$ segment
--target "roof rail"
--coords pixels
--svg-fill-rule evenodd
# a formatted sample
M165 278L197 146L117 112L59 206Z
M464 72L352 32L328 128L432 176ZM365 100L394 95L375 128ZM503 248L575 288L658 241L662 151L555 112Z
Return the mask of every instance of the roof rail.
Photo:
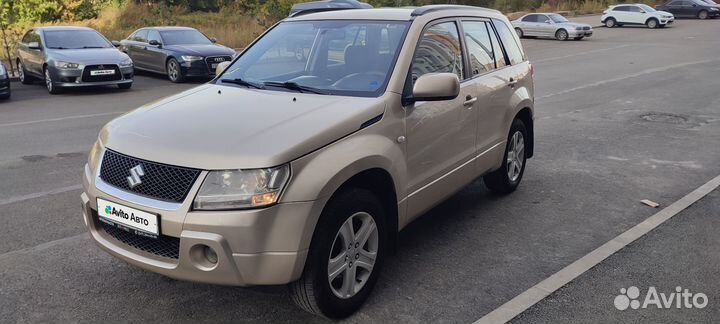
M475 10L490 11L497 12L497 10L489 9L481 7L462 5L450 5L441 4L437 5L426 5L418 8L414 10L411 14L411 16L421 16L428 13L440 11L445 10Z
M374 7L367 3L354 0L321 0L311 2L299 3L292 6L289 17L294 17L317 12L340 10L357 9L369 9Z

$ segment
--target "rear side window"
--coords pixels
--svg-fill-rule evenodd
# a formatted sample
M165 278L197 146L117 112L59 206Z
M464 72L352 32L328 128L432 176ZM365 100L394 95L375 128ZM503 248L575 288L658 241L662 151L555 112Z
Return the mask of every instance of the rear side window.
M508 26L502 21L497 19L493 19L494 24L505 49L511 64L518 64L524 61L524 57L523 53L518 44L514 36L514 32L510 30Z
M642 9L636 6L631 6L627 8L629 9L629 11L638 13L645 12Z
M527 22L536 22L538 21L537 17L539 17L536 15L528 15L522 19L522 21Z
M462 50L460 43L459 33L455 22L444 22L432 26L425 30L421 38L413 60L412 71L413 80L427 73L434 73L447 72L457 74L460 80L464 79Z
M500 68L506 66L507 62L503 51L499 41L494 31L491 27L489 23L487 25L489 32L492 44L493 51L496 64L496 68Z
M618 6L613 9L613 11L621 11L625 12L630 11L628 6Z
M462 23L465 34L465 39L469 58L473 76L495 69L494 53L492 43L490 35L492 29L488 29L486 22L478 21L465 21Z

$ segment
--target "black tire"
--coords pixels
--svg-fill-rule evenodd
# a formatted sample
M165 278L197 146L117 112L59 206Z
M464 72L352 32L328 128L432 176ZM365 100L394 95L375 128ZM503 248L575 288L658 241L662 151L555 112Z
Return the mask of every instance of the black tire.
M335 319L344 318L358 310L369 296L381 270L386 248L387 236L385 229L385 212L381 203L373 193L364 189L351 188L340 192L331 199L324 209L316 226L302 276L299 280L289 284L289 288L292 300L302 309L313 314ZM346 299L336 296L331 287L328 268L330 259L334 250L336 236L341 227L350 217L359 212L365 212L371 215L376 225L378 236L378 245L375 262L365 283L356 294Z
M122 83L117 85L119 89L121 89L126 90L131 88L133 83L132 82L130 83Z
M26 70L25 69L24 64L19 60L17 60L16 64L20 73L19 77L22 84L30 84L32 83L34 79L32 76L28 75Z
M658 20L654 18L651 18L646 21L646 26L651 29L659 28L660 24Z
M604 23L607 28L611 28L615 27L617 22L616 21L614 18L610 17L606 19Z
M555 34L555 38L560 41L564 41L568 39L569 35L567 31L564 29L558 29Z
M183 75L181 67L178 61L174 58L170 58L166 63L166 72L170 81L174 83L180 83L185 82L186 77Z
M53 95L62 93L62 89L59 87L57 87L51 76L47 67L44 67L43 71L44 77L45 75L44 81L47 89L49 93Z
M519 38L523 38L524 36L524 32L519 28L515 28L515 30Z
M581 36L579 37L575 37L574 40L578 41L583 39L584 37L585 36Z
M508 136L506 148L503 158L502 166L497 170L485 176L483 179L488 189L494 193L499 194L508 194L516 190L522 179L524 172L527 158L528 138L526 127L522 121L518 119L515 119L510 129ZM522 141L524 146L523 153L521 157L522 161L522 165L517 176L513 181L508 174L508 154L510 150L512 138L518 132L522 133Z
M704 10L702 10L698 13L697 17L702 20L704 20L708 18L709 16L708 11Z
M6 93L8 94L0 95L0 100L7 100L11 98L11 93Z

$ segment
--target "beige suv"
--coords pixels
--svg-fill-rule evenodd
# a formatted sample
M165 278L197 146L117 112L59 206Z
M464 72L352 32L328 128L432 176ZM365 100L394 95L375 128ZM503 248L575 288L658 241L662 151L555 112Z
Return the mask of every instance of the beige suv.
M514 191L522 179L526 159L533 155L533 71L508 20L497 11L473 7L441 5L416 8L339 10L295 15L278 23L260 37L211 82L132 111L106 124L91 151L84 175L83 216L93 240L105 251L135 266L177 279L232 286L289 284L294 301L305 310L333 318L346 317L358 309L371 292L386 258L394 252L399 231L425 212L480 177L493 192L504 194Z

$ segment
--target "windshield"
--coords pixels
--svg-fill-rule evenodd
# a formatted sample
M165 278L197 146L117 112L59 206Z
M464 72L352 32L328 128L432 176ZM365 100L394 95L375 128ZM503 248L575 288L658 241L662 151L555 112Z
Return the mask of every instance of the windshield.
M212 44L211 40L209 39L203 34L196 30L171 30L167 31L161 31L160 33L162 38L165 45L186 45L190 44L203 45L207 45Z
M568 19L558 14L549 14L548 16L556 23L563 23L568 22Z
M642 4L637 5L644 10L646 12L655 12L656 10L648 5Z
M325 94L360 96L378 96L384 91L408 27L408 22L356 20L337 20L335 21L309 21L283 22L270 31L248 49L227 69L218 82L230 86L240 86L238 79L246 86L248 82L269 90L311 92Z
M712 0L703 0L699 3L702 4L707 5L707 4L715 6L716 5L718 4Z
M71 49L94 48L110 48L114 46L95 30L46 30L44 32L45 44L47 48L54 49Z

